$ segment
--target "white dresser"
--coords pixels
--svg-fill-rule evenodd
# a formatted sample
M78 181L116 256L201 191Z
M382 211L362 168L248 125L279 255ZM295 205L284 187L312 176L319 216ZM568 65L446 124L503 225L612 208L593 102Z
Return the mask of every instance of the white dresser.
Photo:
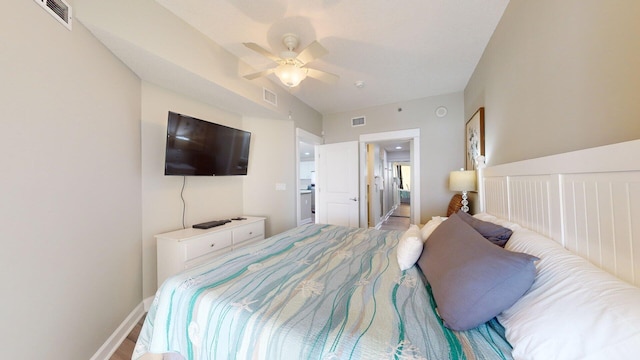
M226 224L208 229L201 229L189 228L156 235L157 245L157 275L158 287L169 277L179 272L212 259L220 255L256 241L263 240L265 232L265 218L244 216L245 220L233 220Z

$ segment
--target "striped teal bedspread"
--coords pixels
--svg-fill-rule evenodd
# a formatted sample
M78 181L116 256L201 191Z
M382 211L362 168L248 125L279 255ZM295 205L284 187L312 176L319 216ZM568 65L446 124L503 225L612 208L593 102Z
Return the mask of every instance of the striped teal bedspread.
M147 316L132 358L137 359L146 353L174 353L188 359L402 359L511 359L511 348L504 338L503 327L495 320L470 331L456 332L446 329L436 315L434 304L421 272L416 267L400 272L397 262L395 248L402 232L310 224L293 229L225 255L210 263L189 270L167 280L157 293Z

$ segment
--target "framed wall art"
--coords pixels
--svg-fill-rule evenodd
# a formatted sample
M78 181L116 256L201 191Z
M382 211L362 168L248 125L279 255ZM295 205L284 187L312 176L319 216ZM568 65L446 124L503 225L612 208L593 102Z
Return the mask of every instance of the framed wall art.
M465 166L466 170L476 170L476 157L485 155L484 142L484 107L480 107L467 122L465 128L465 142L466 146L465 157Z

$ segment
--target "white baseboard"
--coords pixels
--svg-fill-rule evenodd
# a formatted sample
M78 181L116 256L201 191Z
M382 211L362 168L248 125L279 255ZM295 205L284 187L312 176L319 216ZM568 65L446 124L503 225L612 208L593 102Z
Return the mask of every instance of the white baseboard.
M135 307L131 313L127 317L107 340L89 360L108 360L113 355L120 345L126 338L138 322L144 315L148 311L149 307L153 300L153 296L146 299Z
M398 206L397 204L392 207L392 208L386 215L382 217L378 223L376 224L375 229L377 229L379 230L384 222L387 221L390 216L391 216Z
M156 296L151 296L143 300L144 308L145 312L148 312L153 301L155 297Z

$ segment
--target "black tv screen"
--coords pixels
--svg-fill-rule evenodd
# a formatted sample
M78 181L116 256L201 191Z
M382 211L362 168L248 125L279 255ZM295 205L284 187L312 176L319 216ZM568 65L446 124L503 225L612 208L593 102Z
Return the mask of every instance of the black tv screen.
M212 176L247 175L248 162L249 158L250 132L237 129L172 112L168 112L165 164L165 175Z

